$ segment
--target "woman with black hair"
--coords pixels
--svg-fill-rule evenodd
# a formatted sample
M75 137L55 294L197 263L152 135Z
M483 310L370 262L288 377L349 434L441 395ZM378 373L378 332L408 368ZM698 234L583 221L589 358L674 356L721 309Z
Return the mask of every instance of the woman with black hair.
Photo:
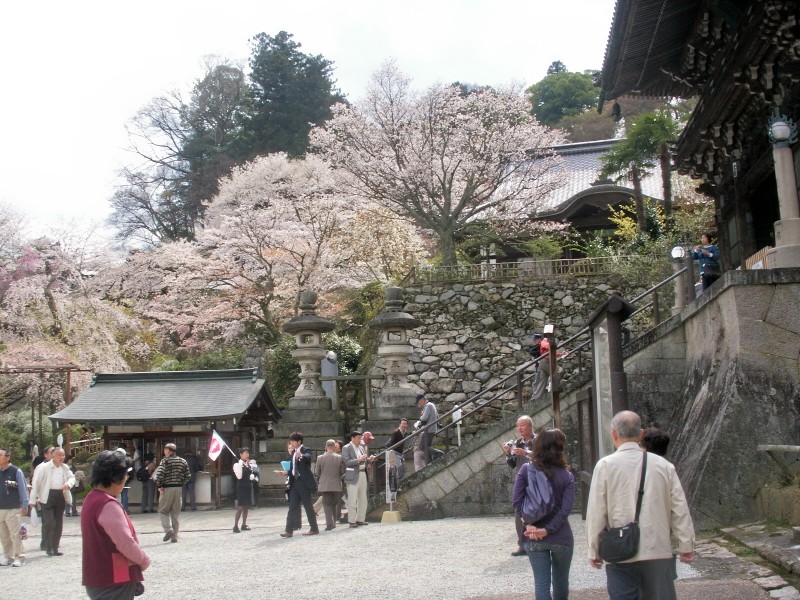
M86 588L88 596L93 600L130 600L144 591L142 573L150 564L150 559L139 545L133 524L118 499L132 470L131 461L127 456L115 451L102 451L92 465L90 480L92 489L86 496L81 513L81 528L83 544L83 572L82 583Z
M523 504L529 480L529 470L535 469L545 475L550 484L552 507L543 517L533 523L525 522L525 535L528 539L524 546L532 566L536 600L567 600L569 590L569 575L574 545L574 541L568 517L573 505L575 481L568 464L565 453L566 435L559 429L547 429L537 434L532 448L531 461L520 468L516 477L513 495L513 502L518 514L523 514ZM551 582L553 590L552 597L550 592Z
M239 448L239 461L233 465L233 470L236 477L236 506L235 521L233 532L237 533L250 530L250 527L246 524L249 508L253 503L253 482L255 479L255 475L250 466L250 457L249 448ZM239 521L241 517L242 523L241 530L239 527Z

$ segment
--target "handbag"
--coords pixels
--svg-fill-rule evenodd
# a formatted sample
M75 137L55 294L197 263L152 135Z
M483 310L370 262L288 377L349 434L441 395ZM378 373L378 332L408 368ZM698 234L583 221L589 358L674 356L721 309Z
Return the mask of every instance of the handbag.
M643 458L639 488L634 520L622 527L606 528L599 534L598 542L598 553L601 559L609 563L618 563L632 558L638 551L640 532L638 524L644 490L644 486L647 461L647 452L643 452Z

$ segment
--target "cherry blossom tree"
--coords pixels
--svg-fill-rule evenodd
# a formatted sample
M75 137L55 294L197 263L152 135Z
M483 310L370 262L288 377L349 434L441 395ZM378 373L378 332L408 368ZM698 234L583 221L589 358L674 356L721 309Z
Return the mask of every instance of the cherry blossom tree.
M354 194L377 203L433 233L444 264L456 264L455 236L471 221L477 218L526 218L540 198L560 182L555 172L558 159L550 148L564 140L561 133L542 126L529 112L529 107L518 89L500 90L480 89L464 96L457 86L437 85L418 95L411 91L410 82L393 63L388 63L373 76L366 97L355 106L335 105L332 119L311 132L311 146L342 175L339 184Z
M141 332L147 328L142 321L128 312L102 300L94 287L93 273L80 268L87 265L85 252L75 254L65 251L61 244L45 237L22 245L18 250L0 258L0 335L0 361L5 366L45 366L73 364L89 369L104 371L125 371L133 365L146 363L153 351ZM0 390L4 404L12 405L29 398L41 399L52 409L58 408L63 400L63 376L18 375L4 379ZM76 391L88 384L91 373L78 373L71 379Z

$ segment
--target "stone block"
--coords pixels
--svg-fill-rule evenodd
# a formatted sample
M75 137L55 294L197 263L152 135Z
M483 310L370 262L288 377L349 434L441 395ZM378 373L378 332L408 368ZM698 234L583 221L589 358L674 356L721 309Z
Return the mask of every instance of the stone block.
M800 600L800 593L797 589L792 586L786 586L778 589L772 590L769 593L770 598L773 598L781 600Z
M453 491L459 484L449 467L439 472L435 477L437 484L446 495Z
M787 582L781 577L777 575L772 575L774 576L766 577L756 578L752 580L763 589L768 590L772 590L780 588L786 586Z
M459 484L462 484L470 479L474 474L474 473L465 460L458 460L450 466L450 471L452 475Z

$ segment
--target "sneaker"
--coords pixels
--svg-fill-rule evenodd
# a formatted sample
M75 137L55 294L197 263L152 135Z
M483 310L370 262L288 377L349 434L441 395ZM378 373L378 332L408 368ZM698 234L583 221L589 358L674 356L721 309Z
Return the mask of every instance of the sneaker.
M248 526L249 525L244 524L241 526L241 530L244 531L248 531L252 529Z
M4 558L0 558L0 566L9 566L9 564L11 564L10 560L6 557L2 557Z
M240 530L238 526L234 526L233 530L233 533L240 533Z
M21 559L17 559L13 561L12 566L13 567L21 567L23 566L23 562Z
M518 550L511 552L511 556L518 557L527 556L526 550L522 549L518 549Z
M177 536L173 534L171 538L171 542L173 543L177 543L178 541L178 540Z
M163 541L166 542L173 538L173 533L170 531L165 534L163 538Z

